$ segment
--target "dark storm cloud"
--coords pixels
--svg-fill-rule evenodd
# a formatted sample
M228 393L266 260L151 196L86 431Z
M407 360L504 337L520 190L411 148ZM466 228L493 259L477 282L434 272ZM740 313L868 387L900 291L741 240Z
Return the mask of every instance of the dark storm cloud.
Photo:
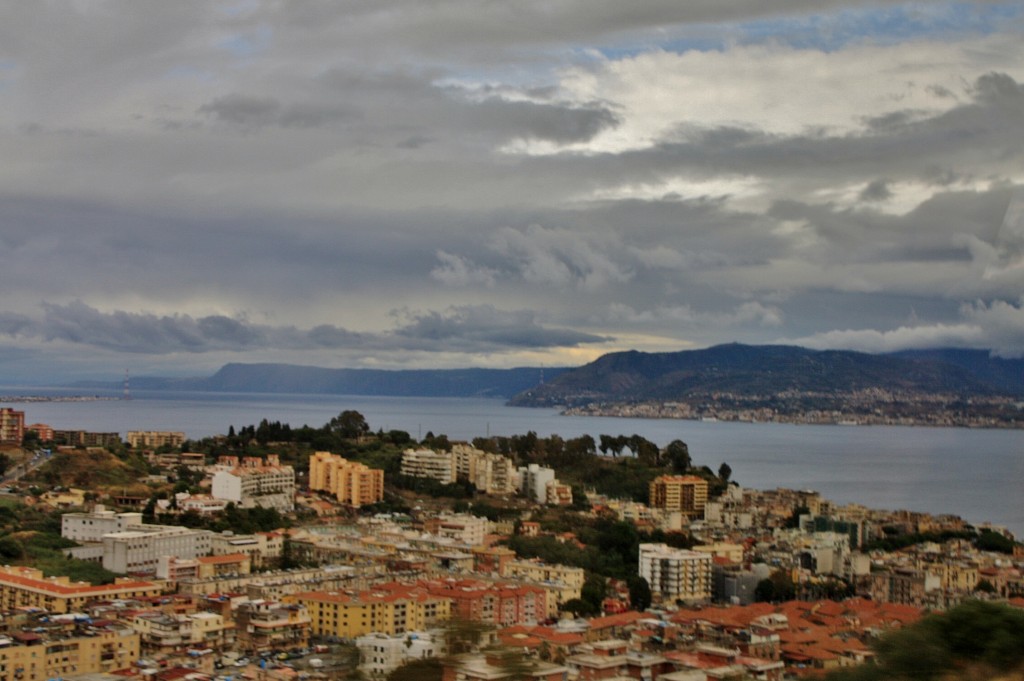
M547 140L564 144L589 140L602 131L615 126L618 121L612 112L604 108L579 108L527 102L512 102L496 99L489 99L479 104L480 124L485 121L517 136Z
M446 313L434 312L405 315L410 318L406 324L397 329L396 335L429 343L446 344L452 343L464 349L476 346L536 348L555 347L575 347L583 344L607 342L609 338L570 330L546 328L537 323L534 313L527 311L506 312L488 305L484 306L455 308Z
M393 331L376 334L355 333L332 325L320 325L308 330L287 326L271 326L217 315L195 318L185 315L164 316L117 311L106 314L79 301L64 305L44 304L44 317L38 323L23 315L0 313L0 334L20 338L62 342L123 352L158 355L177 352L196 353L269 349L307 350L311 349L452 351L491 352L512 347L521 348L575 347L582 344L606 342L608 337L542 326L530 311L506 312L490 306L460 307L446 312L396 313L403 323Z
M256 127L272 125L288 128L317 128L333 123L351 118L353 113L340 106L332 106L305 103L286 106L273 97L261 97L234 94L217 98L199 108L197 112L212 116L220 122L239 125L245 127Z
M0 0L0 147L7 171L0 173L0 336L8 346L51 348L48 357L124 367L117 353L201 362L248 359L391 365L515 362L522 357L577 361L605 349L669 349L683 343L811 338L828 343L919 340L930 334L818 336L839 329L892 330L912 319L937 331L930 336L1012 347L1020 296L1024 232L1002 218L1024 179L1024 110L1020 10L1012 3L934 3L920 21L898 2L846 0L786 3L571 0L482 3L465 0L173 2L33 3Z
M883 201L892 198L893 194L889 187L889 180L881 179L869 183L860 194L861 199L868 202L875 201Z

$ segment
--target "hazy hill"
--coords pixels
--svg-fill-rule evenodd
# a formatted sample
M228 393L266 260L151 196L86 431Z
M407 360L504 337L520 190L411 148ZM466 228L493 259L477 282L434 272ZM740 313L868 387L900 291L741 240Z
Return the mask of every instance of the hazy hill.
M542 372L546 379L560 375L566 368L465 369L439 370L394 370L334 369L283 364L250 364L232 363L225 366L208 378L171 379L167 378L137 377L131 379L132 389L280 393L336 394L388 396L461 397L483 396L508 398L540 383ZM118 388L113 384L104 387Z
M702 350L661 353L624 352L608 354L585 366L568 371L546 383L517 395L511 403L524 406L571 405L597 401L622 402L653 400L681 400L723 392L741 396L775 394L785 392L846 393L873 388L910 393L950 393L958 395L1024 395L1024 361L990 358L985 351L945 350L878 355L848 351L817 351L791 346L751 346L730 343Z

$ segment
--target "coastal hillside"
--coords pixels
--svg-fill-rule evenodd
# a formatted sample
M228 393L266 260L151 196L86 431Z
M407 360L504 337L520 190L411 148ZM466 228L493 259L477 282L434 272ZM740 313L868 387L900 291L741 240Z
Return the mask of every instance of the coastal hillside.
M336 369L286 364L258 364L230 363L209 377L179 379L148 377L132 377L132 389L153 390L180 390L214 392L319 394L421 397L488 397L509 398L538 384L542 376L553 379L568 369L561 368L406 370ZM117 389L120 384L80 384L84 386Z
M588 365L565 372L554 379L517 395L510 403L522 406L579 405L596 402L630 403L651 401L738 400L784 395L803 396L810 404L816 396L866 394L872 391L902 395L950 395L958 397L1024 397L1024 361L993 358L983 351L945 350L878 355L848 351L817 351L791 346L755 346L728 344L701 350L661 353L624 352L605 355Z

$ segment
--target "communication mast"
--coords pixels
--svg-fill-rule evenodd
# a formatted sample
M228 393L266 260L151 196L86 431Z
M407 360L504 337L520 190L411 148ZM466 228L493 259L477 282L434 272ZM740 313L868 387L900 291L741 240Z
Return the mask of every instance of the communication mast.
M125 373L123 388L123 400L127 401L131 399L130 391L129 378L129 372L126 368Z

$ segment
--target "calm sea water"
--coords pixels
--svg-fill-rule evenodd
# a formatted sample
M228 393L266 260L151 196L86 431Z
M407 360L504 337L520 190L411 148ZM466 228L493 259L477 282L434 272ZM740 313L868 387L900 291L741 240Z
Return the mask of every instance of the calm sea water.
M345 409L356 409L365 416L372 429L402 429L417 437L442 433L454 440L469 440L476 436L522 434L532 430L541 436L560 436L638 434L662 446L677 438L688 443L694 462L716 469L724 461L732 467L734 480L745 486L764 489L779 487L812 489L839 503L857 502L875 508L958 514L972 522L991 522L1009 527L1017 537L1024 537L1024 431L872 426L815 426L562 416L554 410L515 408L493 399L133 392L131 400L3 404L25 411L27 423L43 422L58 428L125 433L129 430L180 430L193 439L226 433L229 426L257 425L264 418L294 426L321 426ZM3 394L27 394L25 389L0 389Z

